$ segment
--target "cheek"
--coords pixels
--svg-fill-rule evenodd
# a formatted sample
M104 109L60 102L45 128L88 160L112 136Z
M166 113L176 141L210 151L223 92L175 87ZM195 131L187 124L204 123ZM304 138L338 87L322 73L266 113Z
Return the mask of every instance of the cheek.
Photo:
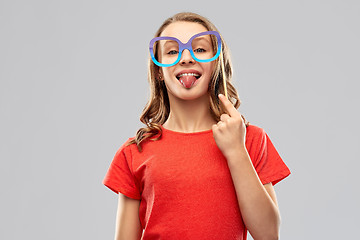
M167 68L162 68L162 73L163 71L164 76L169 77L170 77L170 78L174 76L174 68L172 67L165 67Z
M163 68L162 71L164 77L166 78L170 77L168 76L170 75L168 70Z
M211 62L210 62L203 66L204 72L204 74L205 72L207 76L210 77L214 69L215 65L214 61L213 61Z

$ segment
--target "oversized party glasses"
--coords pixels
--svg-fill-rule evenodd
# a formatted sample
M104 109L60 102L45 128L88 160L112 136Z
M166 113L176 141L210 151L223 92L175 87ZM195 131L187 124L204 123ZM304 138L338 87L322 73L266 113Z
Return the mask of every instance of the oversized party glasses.
M221 39L220 34L216 31L207 31L196 34L190 38L188 42L184 44L178 39L174 37L156 37L151 40L149 46L150 54L152 59L155 64L161 67L169 67L175 65L180 61L182 53L184 49L188 49L193 59L199 62L209 62L214 60L220 55L221 49ZM217 47L216 50L213 46L217 43Z

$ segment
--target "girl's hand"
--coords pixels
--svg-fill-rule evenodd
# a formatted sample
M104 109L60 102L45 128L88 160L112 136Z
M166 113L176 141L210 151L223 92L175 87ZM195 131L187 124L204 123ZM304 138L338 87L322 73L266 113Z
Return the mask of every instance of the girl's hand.
M227 114L222 114L220 118L221 120L216 124L212 125L213 136L217 145L222 152L225 157L231 156L234 152L246 150L245 143L246 127L240 113L236 110L232 103L223 95L219 93L219 98L225 107Z

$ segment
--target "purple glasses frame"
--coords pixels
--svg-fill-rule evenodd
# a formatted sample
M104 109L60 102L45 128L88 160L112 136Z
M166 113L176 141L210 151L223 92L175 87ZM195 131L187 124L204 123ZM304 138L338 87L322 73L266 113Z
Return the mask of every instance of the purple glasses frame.
M149 48L151 57L153 62L157 65L161 67L169 67L175 65L180 61L182 53L184 49L188 49L193 59L199 62L209 62L215 60L220 55L222 43L221 45L221 39L220 34L216 31L206 31L204 32L198 33L191 37L187 43L183 43L178 39L174 37L156 37L151 40L149 44ZM215 35L217 39L218 47L217 52L215 56L209 59L197 59L192 49L192 40L198 37L204 35L208 35L206 34L211 34ZM159 40L172 40L178 42L179 46L179 53L178 57L174 63L170 64L163 64L159 62L155 59L154 48L153 50L154 43Z

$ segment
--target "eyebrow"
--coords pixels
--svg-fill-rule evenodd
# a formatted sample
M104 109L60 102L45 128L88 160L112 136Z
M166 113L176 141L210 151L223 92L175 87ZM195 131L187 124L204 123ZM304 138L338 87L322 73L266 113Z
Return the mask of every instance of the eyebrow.
M203 36L200 36L198 37L194 39L193 38L193 43L195 39L195 41L197 41L204 40L212 44L212 40L210 36L210 41L207 37Z
M177 45L177 42L173 40L165 40L166 42L162 45L165 47L167 45L176 43Z

